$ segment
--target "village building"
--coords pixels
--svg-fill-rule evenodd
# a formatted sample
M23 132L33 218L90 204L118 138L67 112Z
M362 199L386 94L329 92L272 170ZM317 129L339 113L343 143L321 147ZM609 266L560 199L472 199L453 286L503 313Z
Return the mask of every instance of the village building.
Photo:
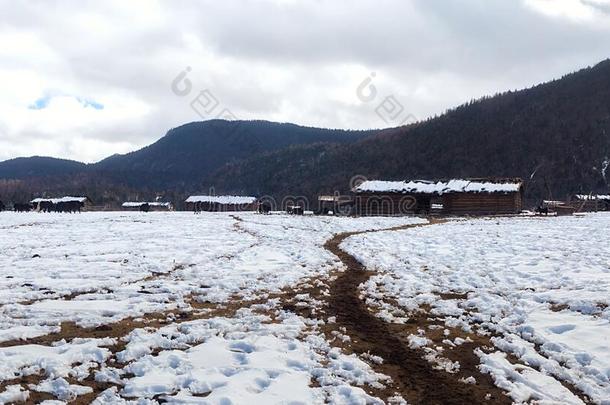
M86 196L63 196L65 197L53 198L36 198L30 201L30 202L36 211L52 211L63 210L63 206L69 208L77 206L80 207L80 210L89 210L93 205L92 200Z
M516 214L522 211L523 187L522 179L510 178L479 178L477 179L458 179L434 181L417 180L405 181L383 181L375 180L365 181L354 188L354 213L358 215L392 215L427 214L436 213L442 215L497 215Z
M239 211L255 211L258 209L257 198L248 196L233 196L227 195L221 196L196 195L188 197L185 201L186 209L196 212L205 211L216 212Z
M547 215L548 214L554 214L558 216L571 215L577 210L571 203L563 201L557 200L543 200L542 204L537 210L538 213Z
M173 211L174 209L172 202L162 202L156 201L154 202L124 202L121 206L123 210L130 211L137 211L141 210L143 206L147 205L150 211Z
M610 195L588 195L578 194L572 196L571 203L575 208L577 212L589 212L606 211L610 211Z
M351 207L353 202L351 196L337 195L322 195L318 196L318 213L324 215L343 215L351 213Z

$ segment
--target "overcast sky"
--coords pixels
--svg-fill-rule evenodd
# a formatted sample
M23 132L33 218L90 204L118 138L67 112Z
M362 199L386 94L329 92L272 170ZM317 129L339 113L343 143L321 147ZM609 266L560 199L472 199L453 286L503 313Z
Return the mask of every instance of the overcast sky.
M42 155L92 162L115 153L124 153L154 142L170 128L192 121L218 117L283 121L313 126L341 128L380 128L426 118L469 100L502 91L527 87L610 58L610 0L354 0L112 1L0 1L0 160L21 156Z

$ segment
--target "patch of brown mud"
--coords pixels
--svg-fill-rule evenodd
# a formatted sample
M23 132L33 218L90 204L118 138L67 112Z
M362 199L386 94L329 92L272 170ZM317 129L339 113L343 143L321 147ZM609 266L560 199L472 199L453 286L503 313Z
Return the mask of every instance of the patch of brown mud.
M95 327L82 327L70 321L60 323L61 330L59 332L22 340L15 340L0 342L0 347L8 347L31 344L44 345L50 345L61 340L70 341L76 338L95 338L95 339L124 337L134 330L141 328L158 328L173 323L178 323L221 316L233 316L237 310L250 304L238 300L230 299L225 303L216 304L208 302L200 302L191 297L186 302L195 310L191 311L176 309L162 312L148 313L139 317L129 317L114 323L105 324Z
M82 327L73 322L62 322L60 332L23 340L8 341L0 343L0 347L8 347L32 344L49 346L61 340L69 342L76 338L92 338L96 339L109 338L117 339L116 344L106 347L111 351L112 355L106 362L116 368L124 367L116 361L116 354L125 349L127 343L122 339L133 331L140 328L150 328L157 329L169 324L177 324L189 321L219 317L233 317L236 311L250 304L231 298L226 304L216 304L205 302L199 302L191 297L188 302L194 310L192 311L174 310L156 313L150 313L138 318L127 318L117 322L96 327ZM66 379L72 384L84 385L92 388L94 392L79 396L69 403L73 404L89 404L101 393L115 384L94 381L93 371L86 379L79 381L72 378ZM28 384L38 384L49 377L43 374L37 374L4 381L0 383L0 392L4 391L7 386L18 384L28 390ZM56 399L53 395L30 390L30 399L25 403L38 403L46 399Z

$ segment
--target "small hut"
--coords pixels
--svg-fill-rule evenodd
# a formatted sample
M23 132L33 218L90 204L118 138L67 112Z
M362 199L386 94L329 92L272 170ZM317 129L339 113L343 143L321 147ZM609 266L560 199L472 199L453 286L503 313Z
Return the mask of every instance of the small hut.
M574 206L568 202L557 200L543 200L542 204L537 210L537 212L545 215L550 213L559 216L572 215L576 210Z
M342 195L336 194L334 195L322 195L318 196L318 214L327 215L344 215L351 214L353 210L353 197L348 195Z
M420 180L400 181L382 181L376 180L366 181L357 186L352 190L355 195L355 212L360 215L391 215L430 214L431 212L444 215L502 215L519 213L522 209L523 183L521 179L513 178L478 178L476 179L458 179L431 181Z
M187 210L198 212L204 211L215 212L246 211L257 211L258 206L256 197L244 196L232 196L228 195L220 196L192 195L185 200Z
M154 202L124 202L121 206L123 210L130 211L140 211L144 205L148 205L150 211L173 211L174 208L172 202L162 202L156 201Z
M78 210L78 211L91 209L93 202L88 196L63 196L65 197L53 198L36 198L30 201L36 211L55 212L71 211Z

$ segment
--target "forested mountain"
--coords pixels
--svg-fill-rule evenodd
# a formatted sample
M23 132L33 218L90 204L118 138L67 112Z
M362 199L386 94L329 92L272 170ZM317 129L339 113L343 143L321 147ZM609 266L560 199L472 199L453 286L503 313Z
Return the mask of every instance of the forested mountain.
M376 131L337 130L306 127L287 123L277 123L265 121L235 121L211 120L189 123L172 129L158 141L137 151L123 155L114 155L96 163L87 165L83 163L45 157L21 158L0 162L0 198L25 200L33 196L63 194L87 193L95 202L114 205L125 199L151 198L159 194L169 199L182 199L184 193L201 191L201 187L208 183L213 173L224 165L246 159L266 152L281 150L293 145L318 144L336 144L354 142L374 133Z
M276 195L298 192L310 196L323 192L348 189L350 179L355 175L379 179L395 179L500 176L521 177L527 182L526 196L532 201L541 198L564 198L571 193L608 192L610 152L610 59L597 65L548 83L524 90L505 93L464 104L440 116L412 126L393 129L351 144L302 146L260 156L222 167L210 180L217 188Z
M44 176L54 176L70 174L80 172L86 169L86 165L80 162L69 160L46 157L35 156L27 158L19 158L11 159L6 161L0 162L0 178L9 179L21 179Z
M320 193L348 191L350 179L356 175L380 179L506 176L524 178L527 188L526 195L530 202L543 198L563 198L571 193L608 192L610 149L610 59L597 65L529 89L507 92L467 103L441 115L413 125L380 131L348 131L321 129L258 121L210 121L190 123L171 130L157 142L134 153L113 156L93 165L48 158L15 159L0 163L0 193L16 196L86 192L102 201L115 202L130 198L147 198L159 194L179 202L187 192L205 192L212 186L216 192L275 196L300 195L313 198Z
M356 141L368 135L372 131L355 131L335 130L305 127L286 123L276 123L264 121L233 121L212 120L201 122L194 122L172 129L160 140L140 150L124 155L115 155L93 165L93 169L107 173L127 181L133 186L142 185L164 188L178 186L188 188L192 185L201 183L204 179L208 179L213 172L224 165L248 158L269 151L280 150L292 145L301 145L324 142L329 143L343 143Z

